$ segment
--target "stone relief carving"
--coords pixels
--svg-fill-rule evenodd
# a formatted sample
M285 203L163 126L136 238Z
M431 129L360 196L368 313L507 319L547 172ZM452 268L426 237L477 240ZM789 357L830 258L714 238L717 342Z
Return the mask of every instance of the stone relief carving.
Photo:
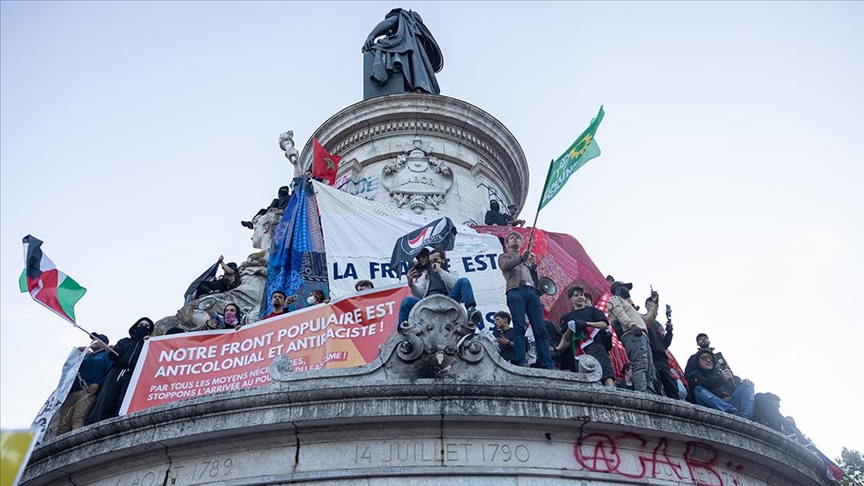
M253 227L253 234L251 238L253 248L261 250L269 254L270 244L276 227L279 223L283 215L283 211L275 208L271 208L264 214L256 217L252 219Z
M429 208L437 210L446 202L445 197L447 192L453 184L453 173L449 165L433 156L429 156L420 146L420 141L414 141L415 148L408 152L397 156L396 160L385 165L382 170L381 184L388 191L392 201L400 208L406 206L416 213L420 214Z
M485 356L482 347L476 340L481 338L475 331L475 326L468 321L466 311L457 303L448 297L441 295L434 295L423 299L412 309L408 321L401 323L398 328L400 341L396 347L396 354L401 361L414 364L434 376L446 375L457 358L473 363L479 362Z

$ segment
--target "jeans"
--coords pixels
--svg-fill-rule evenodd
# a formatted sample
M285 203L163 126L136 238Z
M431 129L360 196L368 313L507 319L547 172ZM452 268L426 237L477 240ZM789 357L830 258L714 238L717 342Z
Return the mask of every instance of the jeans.
M535 341L538 362L543 368L552 369L556 366L551 359L543 315L543 308L535 289L529 286L523 285L506 292L507 304L511 314L512 322L515 332L513 341L516 365L522 365L527 364L526 353L526 340L525 336L526 326L526 312L532 325Z
M731 403L725 401L701 386L697 386L694 391L697 404L710 408L739 415L744 418L750 419L753 415L754 397L754 387L741 383L733 392L731 398Z
M636 391L644 392L651 388L653 391L653 385L655 373L653 366L652 356L650 352L650 344L646 335L637 329L633 330L622 335L621 342L625 348L628 359L632 365L634 387Z
M457 280L448 294L449 297L468 307L476 304L471 284L466 278L462 277ZM413 296L407 296L402 301L399 308L398 321L400 323L407 321L411 310L421 300Z

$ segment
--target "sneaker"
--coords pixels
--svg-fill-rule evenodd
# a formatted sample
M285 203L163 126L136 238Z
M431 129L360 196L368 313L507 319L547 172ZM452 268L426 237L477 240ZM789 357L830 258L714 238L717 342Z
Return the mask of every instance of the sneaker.
M482 313L473 306L467 309L468 318L469 322L476 326L482 322Z
M241 225L249 229L254 229L253 223L249 221L241 221Z

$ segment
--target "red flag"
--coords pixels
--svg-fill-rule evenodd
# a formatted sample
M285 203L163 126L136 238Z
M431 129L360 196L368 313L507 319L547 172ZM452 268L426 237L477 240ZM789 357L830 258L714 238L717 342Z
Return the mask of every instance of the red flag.
M313 139L313 159L312 176L327 181L330 186L334 185L337 174L337 170L342 157L329 154L320 143L317 139Z

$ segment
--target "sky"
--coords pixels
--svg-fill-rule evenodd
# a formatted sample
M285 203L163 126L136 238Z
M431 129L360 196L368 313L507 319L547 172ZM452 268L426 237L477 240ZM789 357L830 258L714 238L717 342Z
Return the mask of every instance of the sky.
M362 44L370 31L392 7L418 10L444 53L445 65L438 78L443 94L470 102L495 116L517 137L530 164L530 189L522 218L533 220L548 163L567 149L603 104L607 114L596 137L603 154L583 167L539 216L538 227L576 236L602 272L634 283L634 299L643 301L652 285L672 308L676 334L670 350L683 362L696 350L695 334L706 332L737 374L782 397L781 408L830 458L838 457L842 446L864 451L864 121L864 2L668 2L488 3L18 2L2 1L0 13L0 427L27 427L55 386L69 349L89 343L85 335L19 292L16 281L23 267L21 237L35 235L58 267L89 290L75 308L80 326L119 340L141 315L159 319L177 312L188 284L220 256L240 263L252 252L249 229L241 227L291 179L292 169L278 146L279 133L292 129L299 148L329 116L362 99Z

